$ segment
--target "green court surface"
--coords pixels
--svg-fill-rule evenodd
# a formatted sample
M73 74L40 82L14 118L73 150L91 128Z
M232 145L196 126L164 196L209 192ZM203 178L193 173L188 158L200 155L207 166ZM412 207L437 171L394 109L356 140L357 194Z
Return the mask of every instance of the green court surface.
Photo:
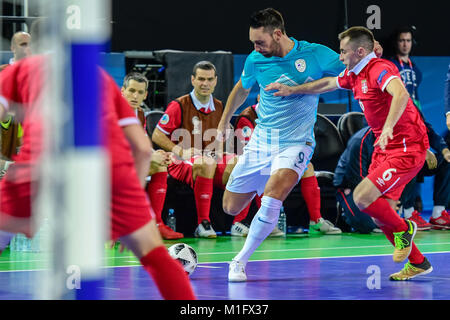
M288 234L287 237L267 238L252 256L250 260L275 260L339 257L386 255L392 254L393 248L383 234L370 234L366 235L354 233L344 233L340 235L307 236L307 234L297 235ZM180 242L188 244L194 248L198 255L199 263L205 263L228 262L237 254L244 244L246 238L227 236L219 236L215 239L184 238L179 240L163 241L167 247ZM12 252L7 248L0 257L0 271L17 271L46 269L48 265L48 253ZM417 246L423 253L440 252L450 252L450 230L444 231L431 230L417 233L415 240ZM105 244L105 267L139 266L139 262L130 251L119 252L118 246L110 250Z

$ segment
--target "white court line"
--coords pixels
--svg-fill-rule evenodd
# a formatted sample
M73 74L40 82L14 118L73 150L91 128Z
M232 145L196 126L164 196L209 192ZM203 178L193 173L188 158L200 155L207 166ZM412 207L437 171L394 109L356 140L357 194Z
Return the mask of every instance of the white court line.
M387 254L378 254L360 255L338 256L324 256L308 257L296 258L274 259L249 260L249 262L281 261L294 260L322 259L354 258L361 257L389 256L393 254L392 253ZM138 260L135 261L127 261L132 263L136 262L136 265L116 266L103 266L102 269L122 268L131 267L142 267ZM278 250L258 250L254 253L263 252L279 252L305 250L310 250L312 251L320 249L312 248L307 249L300 249ZM28 270L0 270L0 273L11 272L41 271L44 271L48 269L30 269ZM199 263L198 266L207 267L202 265L215 264L221 264L225 263L227 264L231 261L227 260L225 261L207 262ZM450 253L450 251L439 251L435 252L421 252L424 254L437 254ZM366 248L373 247L391 247L389 246L366 246ZM219 253L203 253L204 255L213 254L223 254L224 252ZM32 260L36 262L46 260ZM15 261L23 263L25 261ZM448 243L439 243L442 244L450 244ZM365 248L363 247L355 247L358 248ZM327 248L330 249L337 249L335 248ZM227 252L230 253L237 253L235 252ZM431 243L425 245L432 245ZM221 268L220 266L215 268ZM346 247L349 248L354 248L352 247ZM127 257L132 258L133 256ZM5 262L0 262L1 263L7 263ZM112 257L108 257L107 259Z
M329 250L335 250L358 249L381 248L387 247L391 249L392 245L387 244L385 245L363 246L334 247L326 247L306 248L284 249L258 250L255 253L286 252L306 251ZM202 252L197 254L201 256L212 255L235 254L240 251L229 251L227 252ZM27 263L47 261L48 260L18 260L16 261L0 261L0 264L19 263ZM450 242L434 242L430 243L420 243L419 245L420 247L425 246L446 245L450 245ZM136 258L133 254L132 256L110 257L104 257L105 260L122 259L131 259ZM450 251L443 251L439 253L450 252ZM126 261L129 262L135 262L134 260L132 261ZM281 260L287 260L286 258Z

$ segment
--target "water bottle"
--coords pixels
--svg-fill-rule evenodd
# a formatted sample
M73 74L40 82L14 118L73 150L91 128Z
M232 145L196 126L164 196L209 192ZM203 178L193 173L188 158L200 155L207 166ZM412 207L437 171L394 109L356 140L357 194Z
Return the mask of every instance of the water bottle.
M14 251L16 251L16 235L10 240L9 247L11 252Z
M168 213L167 222L166 221L167 226L171 228L174 231L176 231L176 218L174 213L174 209L169 209Z
M47 240L48 242L49 232L49 225L48 218L44 218L43 220L40 228L31 241L31 246L30 250L34 252L40 252L45 251L45 250L48 245Z
M28 245L26 236L20 233L17 233L11 241L10 250L13 251L19 252L23 251L27 251Z
M287 228L286 223L286 216L283 205L280 210L280 213L278 221L278 226L279 230L280 230L286 235Z

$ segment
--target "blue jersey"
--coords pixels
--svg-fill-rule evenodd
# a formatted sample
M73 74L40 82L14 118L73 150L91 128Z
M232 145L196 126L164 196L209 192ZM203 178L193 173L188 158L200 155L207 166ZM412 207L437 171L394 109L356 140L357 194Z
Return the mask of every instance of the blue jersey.
M256 121L257 125L251 138L263 139L271 144L275 143L277 138L280 147L286 147L303 143L307 143L315 146L314 132L313 131L317 116L317 108L319 95L294 95L286 97L275 97L272 92L267 92L263 89L270 83L277 82L290 86L298 85L328 76L336 76L346 68L339 60L339 55L328 47L318 44L301 41L291 38L295 44L292 50L284 57L273 57L267 58L258 52L254 51L247 57L241 79L244 88L249 89L257 82L260 87L260 99L257 113L258 117Z

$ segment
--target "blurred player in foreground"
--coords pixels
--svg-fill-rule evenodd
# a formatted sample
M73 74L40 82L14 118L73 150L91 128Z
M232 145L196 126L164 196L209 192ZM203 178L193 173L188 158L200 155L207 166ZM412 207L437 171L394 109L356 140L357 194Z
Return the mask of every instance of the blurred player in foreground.
M153 278L164 299L196 299L188 278L180 264L170 257L157 229L150 204L143 188L149 169L151 153L151 144L138 120L112 78L105 72L98 69L101 87L101 123L105 133L103 142L110 157L111 191L111 239L118 239L136 255L145 269ZM38 55L23 60L9 67L0 74L0 119L12 108L16 105L24 115L23 123L24 129L23 146L14 163L0 184L0 229L6 231L0 234L0 249L4 248L15 233L20 232L31 238L36 231L36 227L32 222L32 201L36 196L39 179L36 168L39 164L42 146L42 128L46 121L41 116L45 77L50 71L47 63L51 57ZM38 22L37 27L42 28Z

